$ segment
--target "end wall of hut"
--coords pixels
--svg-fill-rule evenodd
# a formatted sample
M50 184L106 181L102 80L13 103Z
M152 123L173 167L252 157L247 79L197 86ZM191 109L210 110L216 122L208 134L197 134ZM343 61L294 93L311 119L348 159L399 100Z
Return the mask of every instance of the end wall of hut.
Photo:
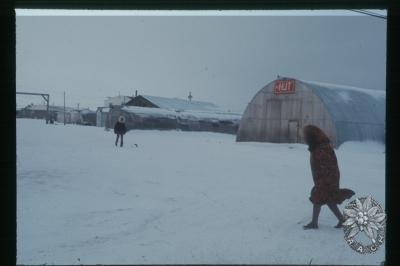
M305 143L302 134L302 129L305 125L312 124L324 129L334 144L336 141L336 136L335 127L328 112L325 110L323 102L309 89L298 81L295 81L295 88L293 92L277 94L274 90L275 82L271 82L257 93L253 98L247 107L242 117L237 135L237 141L273 142L274 143Z

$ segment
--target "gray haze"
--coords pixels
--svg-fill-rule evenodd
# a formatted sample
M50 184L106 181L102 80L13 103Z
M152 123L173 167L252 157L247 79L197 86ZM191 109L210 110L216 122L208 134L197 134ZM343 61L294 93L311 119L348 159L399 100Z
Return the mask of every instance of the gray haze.
M264 17L203 17L76 17L68 16L60 17L18 16L16 22L17 48L17 91L50 93L51 103L62 106L64 89L67 96L67 105L95 108L102 105L107 96L132 95L136 89L142 94L161 96L186 98L190 90L195 100L211 101L227 109L241 112L257 91L278 75L310 80L349 85L366 88L384 90L386 81L386 20L365 16L343 17L334 16L326 17ZM42 100L24 96L17 96L17 107Z

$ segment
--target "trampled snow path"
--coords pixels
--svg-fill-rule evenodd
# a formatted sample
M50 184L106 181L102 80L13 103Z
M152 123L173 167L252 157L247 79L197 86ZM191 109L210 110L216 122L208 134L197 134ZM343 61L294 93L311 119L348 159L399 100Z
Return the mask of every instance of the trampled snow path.
M384 246L374 255L358 255L345 244L342 230L333 228L337 221L327 208L323 207L320 217L320 230L304 231L301 226L310 220L312 206L308 199L312 183L309 161L309 153L303 144L236 143L234 135L200 132L158 131L130 131L125 137L125 148L114 147L114 134L101 128L69 125L47 125L41 120L17 119L17 264L157 264L196 263L309 264L380 264L384 259ZM375 143L346 143L336 150L342 175L341 186L353 189L357 196L371 195L384 206L385 153L383 144ZM131 147L138 142L139 148Z

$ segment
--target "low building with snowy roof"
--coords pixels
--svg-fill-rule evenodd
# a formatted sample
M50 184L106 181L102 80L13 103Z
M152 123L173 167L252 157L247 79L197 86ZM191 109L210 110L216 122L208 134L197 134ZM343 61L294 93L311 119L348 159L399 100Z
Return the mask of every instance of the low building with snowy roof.
M83 109L80 109L79 111L81 118L81 124L86 125L94 126L96 125L96 121L97 115L96 111L91 110L87 108Z
M96 125L96 112L88 109L88 108L78 110L74 108L69 107L65 107L65 123L72 123L90 125ZM25 118L42 119L46 119L47 115L47 105L34 105L32 104L20 109L17 113L17 118ZM49 119L60 123L64 123L64 106L59 106L49 105Z
M336 147L346 141L362 141L366 140L385 141L385 124L386 92L382 90L375 90L367 89L287 78L280 78L273 81L260 90L249 103L243 114L237 134L237 141L273 142L278 143L304 143L302 128L307 125L315 125L322 129L328 136Z
M30 104L25 107L20 109L17 113L17 118L25 118L42 119L46 119L47 115L47 105L38 105ZM64 107L60 106L49 105L49 118L57 121L57 117L59 113L64 113ZM71 112L75 109L69 107L65 107L66 112Z
M109 110L108 118L105 119L106 127L112 128L120 115L125 116L127 129L150 129L167 130L176 129L188 131L207 131L225 133L236 134L239 124L241 116L240 114L225 111L213 103L200 101L194 101L176 98L170 98L154 96L140 95L134 97L123 106L112 106Z
M134 97L126 103L126 106L149 107L154 108L158 108L177 111L191 110L208 111L221 111L221 108L214 104L209 102L199 101L193 101L184 99L176 98L172 98L153 96L143 95L139 95Z
M70 124L80 124L82 123L82 119L80 114L78 110L76 110L72 109L65 112L65 115L64 112L58 112L56 121L60 123L64 123L64 119L65 119L65 123Z

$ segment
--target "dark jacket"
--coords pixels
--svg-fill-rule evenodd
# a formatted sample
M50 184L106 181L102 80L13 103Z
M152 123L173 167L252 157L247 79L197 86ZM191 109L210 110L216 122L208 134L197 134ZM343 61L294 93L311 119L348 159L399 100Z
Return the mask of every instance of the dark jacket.
M117 134L122 134L122 135L126 133L127 130L126 129L125 123L122 123L118 121L118 123L117 121L114 127L114 133Z
M329 139L322 130L314 126L306 126L304 130L304 135L306 143L309 145L310 155L310 161L314 185L311 191L310 201L315 204L341 204L344 200L352 197L356 193L349 189L339 189L340 174L336 156Z

